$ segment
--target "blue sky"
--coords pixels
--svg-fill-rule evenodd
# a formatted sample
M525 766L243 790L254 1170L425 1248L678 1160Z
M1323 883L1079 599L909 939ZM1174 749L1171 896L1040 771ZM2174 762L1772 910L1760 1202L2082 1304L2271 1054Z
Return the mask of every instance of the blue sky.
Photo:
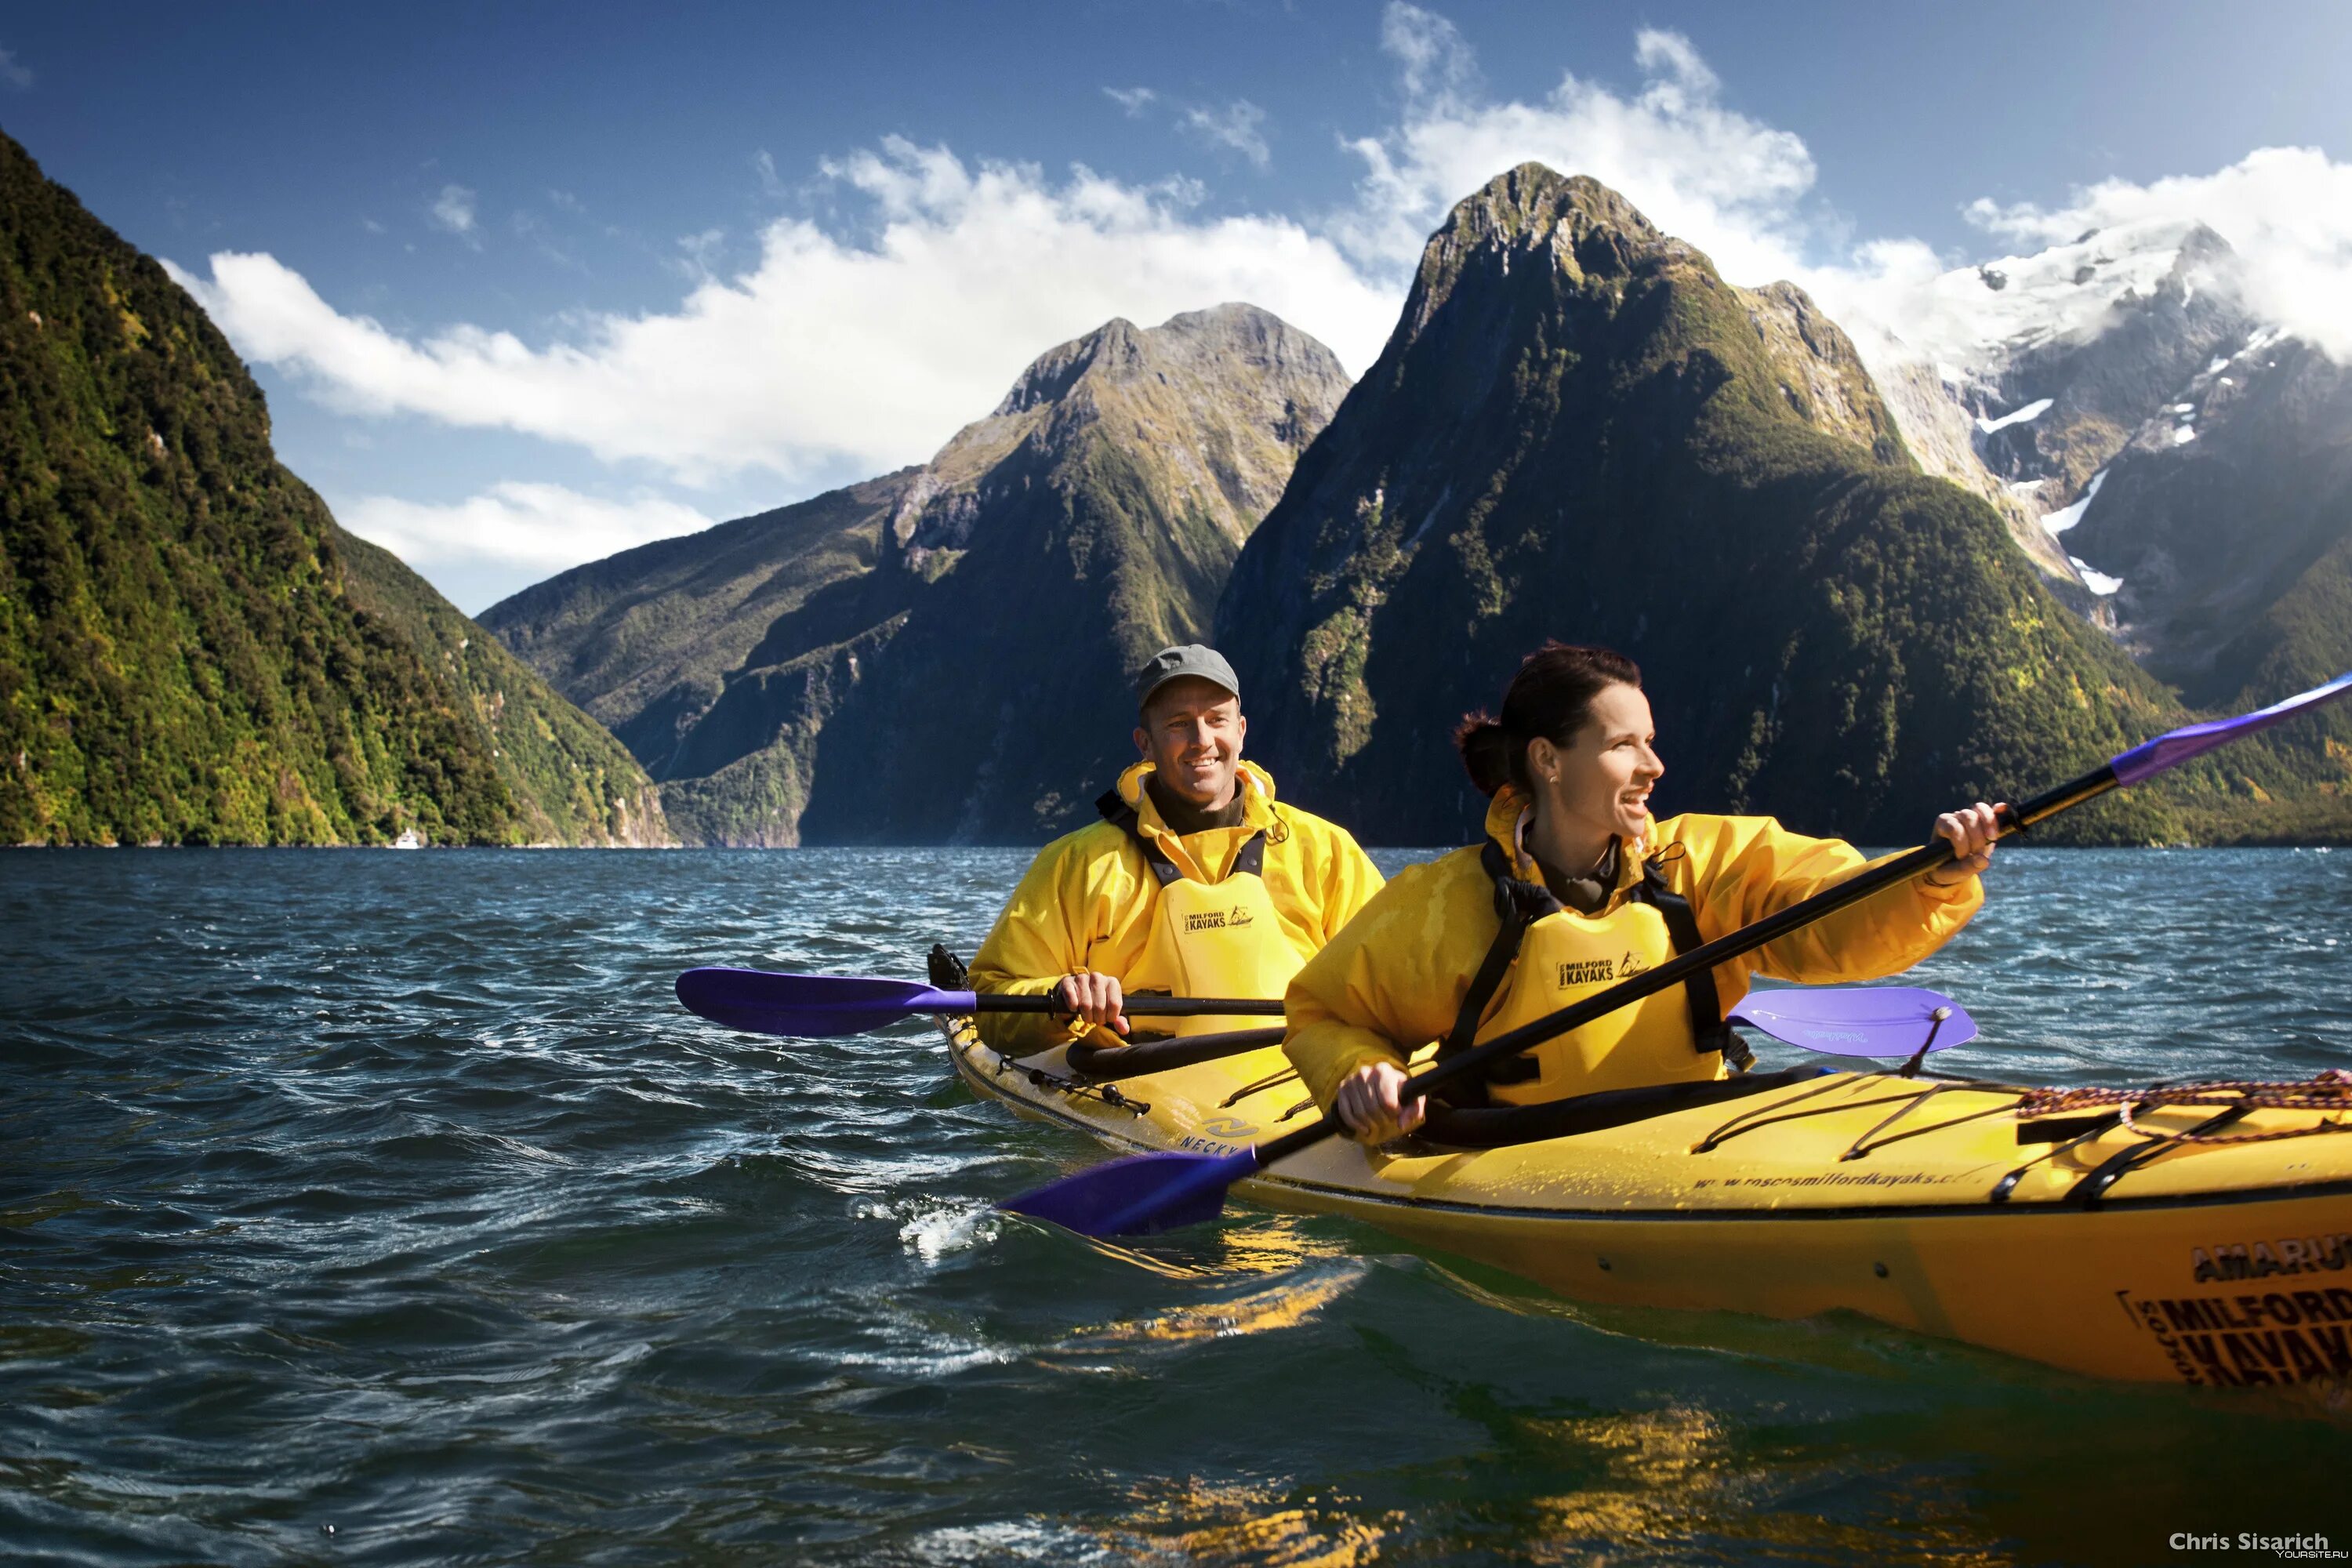
M1604 177L1746 283L1795 276L1844 319L1916 337L1912 286L1932 269L2037 247L2084 220L2199 215L2278 262L2281 294L2315 301L2351 273L2352 8L2339 5L1611 5L1465 4L698 6L12 6L0 9L0 124L118 231L182 268L269 390L280 455L359 530L393 544L469 611L566 564L649 537L772 506L928 455L1043 349L1121 313L1146 323L1224 298L1252 298L1324 337L1360 373L1391 321L1419 242L1450 202L1521 155Z

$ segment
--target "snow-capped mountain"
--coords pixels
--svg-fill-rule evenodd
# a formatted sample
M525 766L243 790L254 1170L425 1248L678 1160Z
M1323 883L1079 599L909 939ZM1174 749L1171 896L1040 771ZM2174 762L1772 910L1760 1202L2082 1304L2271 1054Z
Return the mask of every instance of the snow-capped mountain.
M2013 535L2070 603L2113 630L2103 579L2074 563L2042 521L2083 501L2093 476L2214 352L2253 330L2237 300L2237 259L2218 234L2200 224L2164 221L2094 230L2036 255L2005 258L1943 273L1906 304L1906 339L1877 356L1879 379L1922 466L1984 496L2009 518Z

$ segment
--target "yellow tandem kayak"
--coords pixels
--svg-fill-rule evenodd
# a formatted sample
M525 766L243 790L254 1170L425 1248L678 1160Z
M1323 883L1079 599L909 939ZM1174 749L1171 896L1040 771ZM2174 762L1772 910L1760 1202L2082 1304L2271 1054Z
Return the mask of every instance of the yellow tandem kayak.
M2218 1385L2273 1384L2352 1375L2352 1090L2320 1085L2055 1091L1970 1079L1867 1071L1760 1075L1754 1084L1688 1086L1717 1096L1574 1135L1475 1150L1409 1141L1380 1150L1329 1139L1241 1184L1240 1195L1276 1208L1352 1215L1420 1245L1481 1260L1583 1301L1799 1317L1841 1309L2097 1376ZM1276 1047L1104 1085L1073 1072L1060 1048L1014 1062L982 1044L968 1017L941 1020L956 1071L971 1087L1024 1112L1090 1132L1123 1153L1178 1150L1223 1155L1298 1126L1316 1113Z

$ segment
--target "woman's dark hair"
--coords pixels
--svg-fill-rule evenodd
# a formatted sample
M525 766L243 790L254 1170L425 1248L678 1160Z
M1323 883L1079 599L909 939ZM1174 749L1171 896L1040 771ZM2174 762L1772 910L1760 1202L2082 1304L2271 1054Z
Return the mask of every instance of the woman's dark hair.
M1539 736L1565 748L1590 720L1593 700L1610 685L1642 686L1640 669L1632 660L1608 648L1549 642L1523 660L1506 692L1499 719L1481 710L1465 717L1454 735L1470 778L1482 794L1492 797L1506 783L1532 793L1525 759L1528 742Z

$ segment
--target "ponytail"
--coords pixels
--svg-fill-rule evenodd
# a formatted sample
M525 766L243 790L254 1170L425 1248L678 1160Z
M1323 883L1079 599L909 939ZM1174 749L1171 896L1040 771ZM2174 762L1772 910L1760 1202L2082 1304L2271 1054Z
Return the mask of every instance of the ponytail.
M1482 710L1465 716L1454 731L1454 739L1473 784L1484 795L1491 797L1513 778L1512 745L1501 722Z

